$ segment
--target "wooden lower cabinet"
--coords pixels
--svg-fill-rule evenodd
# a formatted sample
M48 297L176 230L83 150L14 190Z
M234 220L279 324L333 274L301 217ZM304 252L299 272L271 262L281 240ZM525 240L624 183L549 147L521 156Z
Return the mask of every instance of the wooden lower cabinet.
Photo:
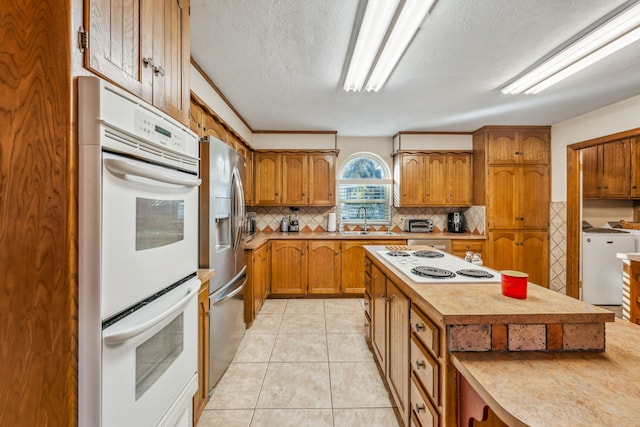
M409 327L409 308L410 304L409 300L392 280L387 279L388 316L387 343L387 379L390 390L402 418L406 422L409 418L409 357L408 353L410 332Z
M374 264L371 268L372 305L371 308L371 342L374 352L376 358L384 373L386 373L386 336L387 332L386 315L387 301L386 286L386 277Z
M205 407L209 400L209 335L210 331L209 314L209 281L203 282L198 294L198 388L193 397L193 406L194 426L196 424Z
M270 293L275 295L282 294L307 294L308 272L308 265L307 240L283 240L283 241L271 241L271 286Z
M452 239L450 242L450 253L461 258L465 258L466 252L469 251L473 252L475 254L480 254L483 260L485 259L484 246L484 240L475 240L471 239L467 240Z
M336 294L340 293L341 258L340 255L340 241L308 241L308 294Z
M529 275L528 281L544 287L549 287L549 233L545 231L498 230L489 232L488 241L490 248L488 259L485 263L490 267L497 270L505 270L503 269L522 271Z
M269 292L270 270L270 245L266 244L255 250L251 251L249 250L245 251L246 257L248 261L248 270L247 287L245 293L245 322L249 328L258 314L267 297Z
M342 293L351 294L363 294L364 290L364 271L362 268L365 258L365 252L362 246L369 245L401 245L406 244L406 240L382 240L362 241L364 240L350 241L345 240L341 242L341 287Z

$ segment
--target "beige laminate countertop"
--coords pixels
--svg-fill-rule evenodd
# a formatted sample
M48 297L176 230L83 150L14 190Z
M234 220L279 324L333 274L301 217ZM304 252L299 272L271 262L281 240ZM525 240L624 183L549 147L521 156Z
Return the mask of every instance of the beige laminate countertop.
M606 324L606 351L601 353L587 352L513 352L491 353L452 353L453 363L474 389L502 420L511 426L640 426L640 326L616 318L616 322Z
M215 270L213 269L198 269L197 274L198 280L199 278L202 283L204 283L210 280L215 274Z
M636 262L640 262L640 253L617 253L617 258L624 260L632 261Z
M462 325L496 323L534 324L539 323L577 323L612 322L616 316L611 312L530 283L528 287L526 299L516 299L502 296L500 283L454 284L430 284L416 283L396 269L376 252L386 249L384 246L364 246L368 253L383 266L386 273L390 273L397 279L403 290L412 301L416 302L445 325Z
M351 235L346 236L336 232L303 232L286 233L278 232L262 232L256 233L252 239L246 242L244 246L246 250L252 250L257 249L270 240L285 240L289 239L294 240L364 240L368 241L377 240L396 240L419 239L454 240L486 240L486 236L477 234L467 233L450 233L446 232L418 233L400 232L389 235L385 234Z

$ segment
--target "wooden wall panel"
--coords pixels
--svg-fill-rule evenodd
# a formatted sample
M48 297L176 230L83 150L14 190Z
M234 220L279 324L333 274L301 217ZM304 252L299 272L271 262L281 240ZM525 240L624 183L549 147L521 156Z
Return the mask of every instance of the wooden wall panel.
M0 426L68 426L76 424L76 348L77 322L75 152L70 136L71 94L71 60L70 56L71 2L64 0L25 0L17 2L4 1L1 6L0 103L0 406Z

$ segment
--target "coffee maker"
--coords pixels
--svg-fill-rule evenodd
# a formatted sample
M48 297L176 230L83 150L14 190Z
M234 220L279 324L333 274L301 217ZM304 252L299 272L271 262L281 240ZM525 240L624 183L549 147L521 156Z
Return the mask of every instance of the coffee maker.
M453 233L464 233L466 230L466 225L464 217L462 213L458 212L452 212L448 213L447 222L447 231Z

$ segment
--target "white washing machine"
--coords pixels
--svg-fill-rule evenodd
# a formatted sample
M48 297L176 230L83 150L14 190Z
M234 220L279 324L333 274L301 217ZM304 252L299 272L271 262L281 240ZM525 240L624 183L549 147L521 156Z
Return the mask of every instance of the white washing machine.
M622 293L623 267L622 260L617 258L616 253L631 253L636 251L635 241L640 239L640 233L635 235L626 231L603 228L592 228L583 231L582 242L582 300L591 304L604 305L622 305Z

